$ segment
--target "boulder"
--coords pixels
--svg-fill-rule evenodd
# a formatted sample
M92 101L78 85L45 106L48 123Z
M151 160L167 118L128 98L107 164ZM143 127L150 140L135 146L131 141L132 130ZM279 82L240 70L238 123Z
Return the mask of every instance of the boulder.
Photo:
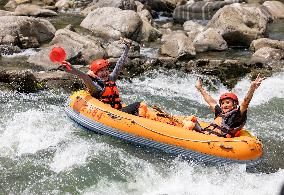
M49 21L42 19L38 18L34 18L23 16L2 16L0 19L0 44L9 44L16 45L22 48L34 47L38 47L41 43L49 41L54 37L55 29L53 25Z
M21 4L20 6L19 4L15 10L15 11L14 15L21 16L31 16L44 17L57 16L57 13L51 10L41 8L41 7L37 5L27 4Z
M202 25L197 22L190 20L185 22L184 22L183 26L185 32L186 31L188 37L193 41L198 34L204 31L205 27L205 26Z
M134 1L135 0L94 0L93 3L97 8L104 7L114 7L119 8L123 10L132 10L136 11L137 6L136 5Z
M259 49L263 47L269 47L271 48L284 50L284 41L273 40L271 39L265 38L261 38L253 41L252 42L250 46L250 49L253 51L257 51Z
M161 54L176 58L190 58L196 55L195 49L191 40L187 37L185 33L181 31L174 31L176 32L172 32L169 34L163 35L162 40L163 43L161 47Z
M73 7L73 2L69 0L60 0L55 3L55 7L62 10L63 8L63 10L68 9Z
M7 71L3 69L1 69L0 72L0 82L5 83L7 83L12 90L15 90L21 92L28 93L35 92L40 89L37 81L31 70L11 70Z
M142 28L142 41L149 41L147 42L155 41L162 36L162 33L157 29L153 26L154 23L150 12L147 10L143 10L140 12L138 12L139 15L142 20L143 23Z
M99 58L103 58L107 55L103 48L102 48L100 43L96 40L89 37L84 36L72 31L65 29L61 29L55 32L55 36L51 42L49 47L43 49L39 52L29 57L28 62L35 64L42 67L46 70L53 69L58 67L58 65L51 62L49 58L49 53L53 47L58 46L64 48L67 54L67 58L72 64L76 63L89 64L93 60Z
M3 16L11 16L15 13L9 11L1 10L0 11L0 17Z
M193 42L196 52L215 51L215 50L220 51L227 50L228 48L228 46L226 42L222 37L215 29L210 28L201 33L196 36Z
M124 51L125 46L124 45L121 41L113 41L113 42L109 44L106 48L106 51L108 55L108 57L115 58L119 58ZM135 43L133 43L129 51L128 56L128 57L132 58L136 58L140 57L140 48L139 44Z
M140 42L141 38L142 26L142 21L138 14L131 10L122 10L118 8L105 7L103 8L98 8L88 14L88 16L84 19L80 25L81 26L94 32L98 36L112 39L117 40L121 37L128 38L135 41Z
M266 1L263 3L263 7L264 6L267 8L274 18L279 19L284 18L284 4L282 2L278 1Z
M267 25L270 20L271 22L271 17L270 13L266 11L263 7L254 5L246 4L241 4L235 3L237 4L227 5L218 11L209 22L207 25L207 28L214 28L221 32L221 34L227 43L228 45L239 46L249 46L253 40L267 36Z
M261 58L267 60L280 60L284 59L284 50L278 49L267 47L263 47L259 49L253 54L254 59L255 58Z

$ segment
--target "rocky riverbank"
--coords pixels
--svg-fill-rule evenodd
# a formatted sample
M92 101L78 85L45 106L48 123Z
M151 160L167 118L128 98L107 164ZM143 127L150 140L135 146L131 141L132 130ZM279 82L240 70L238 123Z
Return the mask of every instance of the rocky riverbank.
M114 0L77 1L65 0L11 0L0 4L0 51L0 85L4 88L9 88L23 92L33 92L45 88L55 88L62 87L66 89L82 87L82 83L71 75L61 71L57 70L58 64L53 64L49 59L49 52L55 46L63 47L68 55L68 61L85 71L92 60L99 58L109 58L113 65L122 52L124 46L119 42L120 37L131 39L133 43L122 76L129 78L155 68L177 69L187 72L192 72L216 76L227 86L233 87L237 79L246 75L261 72L267 76L276 71L283 69L284 61L284 30L280 34L280 38L270 36L273 31L269 30L269 26L274 23L284 24L284 4L279 1L268 1L256 4L240 1L209 1L161 0L154 1ZM17 54L32 48L33 53L20 57L10 57ZM156 53L151 55L145 55L145 49ZM236 52L239 56L235 57Z

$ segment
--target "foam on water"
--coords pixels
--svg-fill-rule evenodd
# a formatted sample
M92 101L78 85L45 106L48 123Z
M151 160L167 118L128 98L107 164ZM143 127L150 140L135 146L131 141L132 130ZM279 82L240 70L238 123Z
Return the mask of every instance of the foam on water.
M199 75L193 74L183 74L179 72L173 71L167 72L163 72L153 71L150 76L146 73L145 77L134 78L131 83L124 82L119 84L123 88L131 88L134 92L126 96L126 98L129 98L137 93L138 94L148 93L154 96L169 97L182 97L188 99L192 101L196 101L201 104L206 104L202 97L195 87L196 80ZM274 98L284 98L284 72L280 72L275 74L271 77L264 80L260 86L256 91L252 100L251 105L257 105L265 103ZM244 78L234 87L232 91L238 95L240 100L244 98L250 86L251 82L248 78ZM217 89L216 91L208 91L213 98L217 100L221 94L228 91L226 87L220 83L214 84Z
M41 110L31 109L27 111L23 112L15 113L13 117L6 121L2 127L1 125L0 136L0 156L19 156L23 154L33 154L41 150L46 149L52 146L56 146L60 142L70 135L72 123L68 122L66 117L60 107L53 106L49 106L50 110Z
M109 150L108 146L106 144L102 143L96 143L89 141L77 139L76 139L66 144L68 145L64 147L64 146L56 151L53 161L50 165L51 170L52 170L58 173L62 171L66 171L70 170L76 166L81 166L85 164L90 156L95 157L93 156L99 155L101 151L105 152Z
M244 165L233 165L225 167L208 167L191 163L174 160L169 167L158 167L145 161L144 162L140 160L140 164L136 164L137 169L132 169L132 175L126 182L110 180L103 178L95 185L85 190L82 194L88 195L91 194L143 194L147 195L166 194L170 195L181 194L189 194L208 195L206 194L221 195L233 194L238 195L254 194L261 195L277 195L279 192L284 180L284 170L279 170L278 172L269 174L255 174L247 173ZM134 159L128 159L128 161L132 161Z
M15 53L10 55L3 55L3 57L11 58L16 57L25 56L29 56L35 54L37 51L35 49L31 48L24 50L23 51L19 53Z

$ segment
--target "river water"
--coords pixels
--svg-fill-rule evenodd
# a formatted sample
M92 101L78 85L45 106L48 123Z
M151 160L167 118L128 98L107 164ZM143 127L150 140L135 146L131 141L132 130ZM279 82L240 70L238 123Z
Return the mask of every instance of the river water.
M253 194L264 195L268 194L277 195L284 181L284 155L283 151L284 139L284 130L282 126L284 119L284 70L265 80L256 92L249 108L248 119L246 127L261 139L264 145L264 155L263 162L253 168L248 168L244 165L231 165L227 166L209 165L183 160L177 156L171 156L163 152L126 143L117 139L83 130L67 117L64 111L64 104L69 94L63 90L51 91L43 91L33 94L25 94L13 92L0 91L0 194L135 194L234 194ZM171 71L155 70L128 81L121 80L117 83L121 90L122 98L126 103L143 100L148 104L155 104L174 114L196 114L200 120L210 121L213 116L203 99L194 88L195 81L198 75L182 73L178 71ZM242 100L250 83L249 78L243 78L233 89ZM218 98L219 94L227 90L223 85L217 82L211 83L217 90L210 92L214 98Z

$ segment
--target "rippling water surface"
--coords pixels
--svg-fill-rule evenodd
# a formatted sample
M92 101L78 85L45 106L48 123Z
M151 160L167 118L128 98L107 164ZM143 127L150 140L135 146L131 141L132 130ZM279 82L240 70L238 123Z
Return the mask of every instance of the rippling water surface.
M63 194L67 193L76 194L222 194L278 194L284 181L283 140L284 131L282 126L284 119L284 73L280 72L265 80L256 92L248 112L247 128L262 140L265 152L263 162L254 168L248 169L245 165L211 166L182 160L178 157L154 150L129 144L114 138L85 131L69 120L64 111L64 103L69 94L61 91L44 91L34 94L24 94L0 91L0 98L0 189L3 194ZM187 74L176 71L152 71L134 79L130 82L122 81L118 82L123 100L127 103L144 100L148 104L156 104L168 111L175 114L196 114L201 120L210 121L213 116L203 99L194 88L197 75ZM245 78L238 83L234 90L242 100L250 83L249 79ZM225 87L217 82L211 84L218 90L209 92L217 99L220 93L226 91Z

